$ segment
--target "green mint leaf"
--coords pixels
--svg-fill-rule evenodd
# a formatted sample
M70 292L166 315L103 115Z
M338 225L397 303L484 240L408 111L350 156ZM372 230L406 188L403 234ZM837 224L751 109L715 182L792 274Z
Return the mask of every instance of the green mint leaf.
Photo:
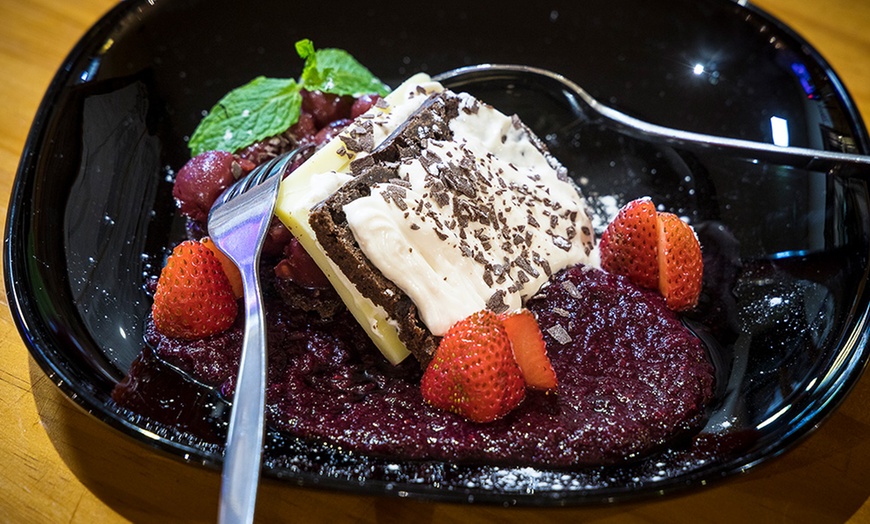
M298 121L301 109L301 87L294 79L279 79L259 77L246 84L231 91L220 100L200 123L191 137L188 145L194 156L209 150L220 150L234 152L266 138L282 133Z
M309 91L320 91L340 95L348 95L357 96L365 94L377 93L383 96L389 92L387 86L376 77L364 66L345 50L330 48L315 50L313 43L306 39L296 43L296 51L305 61L305 65L299 81Z

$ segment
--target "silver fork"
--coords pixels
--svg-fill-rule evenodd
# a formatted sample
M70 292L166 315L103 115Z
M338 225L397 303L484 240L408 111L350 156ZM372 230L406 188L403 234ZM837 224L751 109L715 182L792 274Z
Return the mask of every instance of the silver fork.
M258 269L261 251L276 203L279 185L286 168L303 149L298 148L257 167L247 176L226 189L210 210L208 221L209 234L219 249L233 261L240 271L243 283L245 315L245 326L242 350L232 407L222 474L219 521L223 523L253 522L261 464L264 429L267 350L265 320Z

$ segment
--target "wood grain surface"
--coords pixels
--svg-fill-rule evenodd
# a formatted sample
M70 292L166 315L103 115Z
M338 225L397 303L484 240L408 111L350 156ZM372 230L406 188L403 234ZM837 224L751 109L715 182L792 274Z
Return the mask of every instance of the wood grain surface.
M219 474L153 453L83 412L65 397L32 360L13 323L7 307L0 310L0 521L17 523L210 522L216 521L219 484ZM839 410L813 434L785 456L739 476L683 496L624 505L574 509L524 509L438 504L414 500L360 496L265 482L259 493L258 521L418 523L545 522L870 522L870 376L865 376ZM39 102L53 74L76 41L114 3L108 0L1 0L0 9L0 213L6 216L6 204L26 135ZM783 20L815 46L838 72L864 115L870 115L870 0L758 0L753 3Z

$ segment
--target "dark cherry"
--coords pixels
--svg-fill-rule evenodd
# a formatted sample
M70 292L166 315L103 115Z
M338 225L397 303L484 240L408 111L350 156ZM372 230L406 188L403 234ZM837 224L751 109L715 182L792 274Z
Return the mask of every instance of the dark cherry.
M349 96L340 96L319 91L312 91L302 90L302 112L309 113L313 116L318 129L322 128L331 122L341 119L350 118L351 114L351 108L354 102L354 98Z
M288 243L294 239L293 235L281 221L275 217L273 217L265 239L262 251L263 255L267 257L276 257L282 255Z
M297 141L296 136L292 134L288 130L281 134L267 138L244 148L236 153L239 158L252 162L255 166L266 162L279 155L296 147Z
M299 119L296 124L290 127L288 131L299 143L305 143L313 141L314 137L318 131L318 127L312 114L303 110L300 114Z
M221 193L236 180L254 168L254 164L225 151L207 151L193 158L177 173L172 196L177 200L182 213L199 222L205 222L212 205Z
M281 260L275 268L275 273L278 278L288 279L305 288L314 289L322 289L329 288L330 284L326 277L307 252L306 252L297 239L293 238L286 246L284 250L285 258Z

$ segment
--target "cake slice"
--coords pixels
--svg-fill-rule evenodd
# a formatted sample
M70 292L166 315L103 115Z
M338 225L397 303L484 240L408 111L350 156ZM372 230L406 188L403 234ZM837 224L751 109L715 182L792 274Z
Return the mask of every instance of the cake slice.
M485 307L499 313L519 309L555 272L573 264L594 262L592 228L577 188L567 179L565 169L548 153L539 139L518 118L507 116L467 95L434 88L417 110L376 147L351 161L348 181L310 210L309 224L318 245L345 282L384 316L399 342L424 364L432 357L439 338L457 321Z

